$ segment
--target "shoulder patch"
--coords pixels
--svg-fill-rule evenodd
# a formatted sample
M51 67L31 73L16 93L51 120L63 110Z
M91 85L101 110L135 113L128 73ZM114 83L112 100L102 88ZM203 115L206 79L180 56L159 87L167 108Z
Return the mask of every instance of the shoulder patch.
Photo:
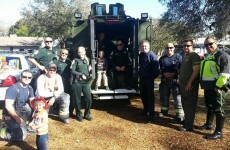
M34 55L38 54L39 51L37 49L35 52L34 50Z

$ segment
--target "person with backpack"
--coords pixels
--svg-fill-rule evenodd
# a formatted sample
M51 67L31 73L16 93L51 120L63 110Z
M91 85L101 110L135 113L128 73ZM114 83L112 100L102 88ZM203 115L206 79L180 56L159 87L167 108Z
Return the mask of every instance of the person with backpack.
M30 100L34 99L34 93L32 87L29 85L31 81L32 77L32 73L28 70L24 70L23 72L22 70L21 76L19 82L16 83L9 87L6 92L5 101L5 105L3 109L3 119L5 123L5 126L0 126L0 139L4 140L17 141L22 141L26 138L27 134L27 122L30 121L32 110L29 104Z
M204 89L204 97L206 106L208 110L207 111L206 122L203 126L199 127L199 129L204 130L210 130L212 129L212 125L214 118L214 114L216 117L216 127L214 133L209 135L203 136L207 139L218 139L223 137L222 133L223 125L224 127L225 116L225 112L224 110L225 106L225 102L227 98L227 93L229 84L230 72L230 56L226 52L219 50L216 43L214 39L210 37L207 37L204 42L204 46L206 47L207 53L208 53L203 61L201 61L200 70L200 84L202 89Z
M165 47L165 52L167 53L161 57L160 57L159 61L161 73L161 81L159 89L160 95L161 112L159 114L160 117L167 115L169 110L169 102L170 92L172 92L172 95L174 100L174 104L176 116L176 118L175 118L178 123L181 123L183 120L184 116L184 112L182 106L181 100L181 96L179 91L178 72L179 71L182 60L182 56L174 53L175 48L173 44L174 43L167 43Z

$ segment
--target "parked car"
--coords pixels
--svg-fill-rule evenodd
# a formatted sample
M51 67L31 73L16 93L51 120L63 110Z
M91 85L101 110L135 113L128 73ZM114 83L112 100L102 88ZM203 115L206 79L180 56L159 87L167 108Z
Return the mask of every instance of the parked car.
M5 98L6 89L10 86L17 82L20 78L21 73L23 70L30 69L33 74L33 76L34 78L40 75L39 69L31 64L28 60L29 55L17 54L0 54L0 93L0 101L3 101ZM36 81L34 81L30 83L34 84L31 86L35 86Z

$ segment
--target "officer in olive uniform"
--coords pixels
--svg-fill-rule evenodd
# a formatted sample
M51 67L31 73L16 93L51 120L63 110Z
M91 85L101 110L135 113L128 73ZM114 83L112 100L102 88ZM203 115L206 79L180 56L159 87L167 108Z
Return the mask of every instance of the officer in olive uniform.
M36 66L40 69L40 74L49 72L46 69L48 66L50 62L56 62L56 54L58 50L53 48L53 42L52 38L48 37L46 37L44 41L45 43L45 47L35 51L34 52L29 60L32 64ZM31 80L31 85L33 88L35 92L37 87L36 85L37 77L36 77Z
M81 122L83 121L83 118L81 110L81 93L83 93L84 97L85 102L86 100L86 105L84 115L84 119L91 121L92 119L91 115L90 110L92 104L91 91L89 83L90 81L90 73L91 67L89 64L89 60L86 56L86 52L84 47L79 47L78 50L78 55L79 57L73 60L71 67L72 70L71 71L73 75L73 82L72 86L73 92L74 102L75 100L76 116L78 121Z
M184 114L181 101L181 97L179 91L178 75L178 71L180 67L182 60L182 56L178 54L174 54L174 50L175 48L173 44L174 43L167 43L165 49L166 54L162 56L159 60L160 68L162 76L161 75L160 92L161 112L160 111L159 116L163 116L168 114L169 107L169 103L170 91L172 91L173 98L174 100L174 104L176 116L176 119L179 123L183 121L184 115Z
M53 61L53 63L56 59L56 56L57 50L53 48L53 42L52 38L48 37L46 37L45 40L45 47L38 50L34 52L31 58L29 58L29 61L36 66L42 71L45 71L47 74L47 70L44 68L47 68L49 64L49 63Z
M68 57L69 52L68 51L67 49L61 49L59 56L59 57L56 63L57 67L57 72L62 78L63 83L64 87L64 92L69 94L70 96L70 107L69 105L70 116L73 116L73 112L74 108L72 94L72 89L70 83L71 73L71 69L70 69L72 61L71 63L71 61Z
M112 69L114 84L115 84L115 88L120 88L120 85L117 78L118 74L123 73L124 73L125 77L125 88L130 89L131 89L130 81L131 77L130 75L131 73L131 58L129 53L124 47L124 43L123 41L119 39L116 44L117 48L117 49L112 52L111 51L110 60L112 61L110 61Z

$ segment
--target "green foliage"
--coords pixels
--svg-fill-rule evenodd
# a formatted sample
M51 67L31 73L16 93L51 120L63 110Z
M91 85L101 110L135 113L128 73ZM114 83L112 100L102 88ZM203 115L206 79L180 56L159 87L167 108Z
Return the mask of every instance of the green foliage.
M178 26L176 31L175 32L177 35L183 38L193 37L194 38L205 34L209 34L213 32L216 36L216 37L221 38L227 35L230 30L230 25L229 27L230 21L230 1L228 0L172 0L158 0L161 2L167 5L168 10L167 11L164 15L161 21L161 24L168 24L169 27L173 24Z
M19 36L24 36L24 37L28 36L28 26L25 25L21 25L19 29L16 31L16 35Z
M72 20L75 12L83 9L87 9L88 4L88 0L33 0L35 1L29 3L28 6L22 9L22 14L24 17L21 21L24 25L28 27L28 32L27 36L33 36L44 37L49 36L54 38L63 37L70 37L71 35ZM24 29L21 29L22 25L19 30L24 31ZM87 11L84 12L87 13Z
M174 37L171 30L168 29L166 25L160 25L159 20L153 19L152 21L153 25L152 38L151 42L152 41L151 45L152 45L151 49L153 49L156 54L161 54L164 50L165 45L170 42L170 43L172 42L173 44L174 40Z

